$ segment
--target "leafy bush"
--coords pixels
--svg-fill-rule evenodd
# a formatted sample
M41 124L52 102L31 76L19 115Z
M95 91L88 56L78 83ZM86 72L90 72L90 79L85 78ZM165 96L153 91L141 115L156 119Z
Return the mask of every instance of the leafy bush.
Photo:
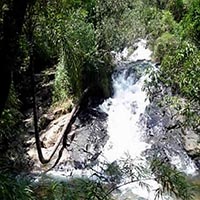
M84 90L88 87L93 87L94 85L98 85L108 91L109 85L109 74L111 70L110 62L111 58L106 51L101 50L97 50L97 43L94 29L93 24L87 22L87 11L80 9L75 11L71 10L67 17L62 12L63 18L59 19L57 26L57 30L60 36L57 38L60 43L60 61L57 67L57 71L55 79L54 89L54 99L56 101L65 99L69 95L73 95L78 98Z
M7 102L6 107L3 112L0 121L0 158L1 156L0 163L0 169L8 168L12 170L21 170L21 168L24 168L25 163L27 168L28 167L26 158L26 154L24 148L23 149L23 144L24 132L25 134L24 128L22 124L22 115L19 110L19 105L20 103L14 90L13 85L10 90L9 97L8 101Z
M61 102L66 101L67 96L69 96L69 88L67 86L69 85L68 82L66 71L64 65L64 59L65 58L61 57L59 62L57 66L57 70L56 71L54 84L53 97L53 101L54 103L59 101Z
M150 42L151 46L155 41L156 39L166 32L173 34L176 30L177 26L177 24L174 19L172 15L169 11L164 10L162 11L158 11L154 9L151 11L154 13L154 17L147 23L147 32Z
M164 192L168 192L169 193L173 196L174 195L178 198L182 199L183 200L187 200L194 199L195 191L195 187L189 183L184 174L171 167L170 164L154 159L151 164L151 169L155 175L156 177L157 182L164 186L156 190L156 198L162 197L162 195Z
M176 50L178 46L178 42L176 37L168 32L163 33L155 42L154 51L154 59L159 62L161 62L163 58L164 55L168 55L170 54Z
M5 200L32 200L34 199L32 193L32 189L31 191L30 186L29 184L26 180L22 179L18 179L15 177L13 177L1 171L0 178L0 199Z
M190 2L188 5L187 12L184 16L182 21L181 22L182 27L181 34L184 39L189 38L191 38L194 43L196 43L197 46L200 47L200 41L199 43L200 33L200 7L199 0L192 0L194 1L190 1Z
M95 169L93 176L89 178L72 178L63 182L54 180L46 176L40 177L39 181L35 182L31 182L21 177L16 178L16 177L2 173L0 175L0 198L6 200L20 199L25 200L47 200L45 199L54 200L76 200L80 199L101 200L112 200L112 192L126 185L133 183L138 183L141 187L149 189L149 186L146 182L146 180L152 180L156 179L161 185L157 190L157 197L169 192L173 195L175 195L179 198L185 200L192 199L194 192L194 188L188 183L184 174L178 172L174 169L172 169L170 165L157 160L153 161L151 165L151 170L139 164L135 164L134 160L128 157L121 160L104 166L105 169L102 168L103 172L97 172Z
M166 10L167 8L173 15L175 20L179 22L182 18L184 14L185 10L184 12L184 4L183 0L169 0L166 6Z
M16 129L13 127L16 127L20 121L20 117L21 115L19 111L19 101L12 85L10 92L9 93L9 99L8 99L6 107L3 112L1 117L0 126L0 135L1 139L3 137L12 138L14 133L18 132L17 131L13 133L13 129Z
M163 81L167 82L178 92L180 92L188 98L191 99L196 99L198 102L200 98L199 94L200 88L200 55L198 49L193 45L189 42L183 42L179 47L174 53L174 55L171 55L165 56L161 66L161 72L163 77Z
M82 89L82 76L83 64L90 55L96 51L95 37L93 25L87 21L88 11L82 8L78 8L74 9L78 4L82 5L81 1L76 3L72 1L68 3L62 2L48 2L47 4L41 3L37 3L35 9L37 13L37 18L33 20L35 20L37 24L36 28L34 30L34 42L36 43L35 47L45 53L50 57L53 57L55 54L59 59L59 63L57 68L60 71L56 73L56 86L60 85L56 92L56 97L53 99L58 99L59 97L58 93L62 84L62 91L61 89L60 99L63 99L63 94L64 92L66 97L69 92L76 96L80 96ZM39 9L42 12L38 12ZM61 79L59 84L59 78Z
M168 42L162 42L160 46L161 39L159 38L156 45L155 52L155 56L160 57L161 61L161 65L160 69L155 72L151 74L152 79L151 80L146 87L150 96L150 98L154 98L159 92L165 90L162 96L162 104L170 106L174 106L174 108L178 106L177 115L182 116L183 120L182 126L189 127L198 133L198 128L200 124L200 119L199 115L200 111L199 109L200 105L200 92L200 52L196 46L189 41L180 41L177 43L171 43L172 39ZM177 105L177 100L182 103ZM169 102L165 101L166 99L170 100ZM168 38L173 37L169 35ZM168 92L171 91L171 94ZM172 96L165 96L170 95Z
M98 181L94 181L89 179L90 178L74 178L67 180L63 182L59 182L47 177L43 177L38 183L34 183L31 187L33 192L33 196L36 198L34 199L43 200L47 199L52 200L68 200L68 199L72 200L85 199L96 200L101 199L108 200L112 199L110 195L104 196L106 193L106 188L103 184Z

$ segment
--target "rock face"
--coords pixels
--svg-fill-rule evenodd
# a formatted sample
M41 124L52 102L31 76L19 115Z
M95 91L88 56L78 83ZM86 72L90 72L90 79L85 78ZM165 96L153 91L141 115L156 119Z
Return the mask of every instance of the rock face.
M87 167L89 165L94 165L99 155L101 154L103 146L104 146L108 138L106 129L107 129L105 121L106 119L106 114L99 111L95 109L90 108L81 113L76 123L75 124L77 127L74 132L75 136L73 140L72 140L69 148L70 150L70 155L73 161L73 165L75 169L83 169Z
M57 119L52 120L47 127L40 132L42 144L42 150L45 158L48 158L51 153L53 150L55 145L61 138L61 133L64 126L67 123L70 116L70 114L66 114L64 115L63 115ZM46 170L46 168L50 167L54 163L56 158L58 155L59 154L55 154L55 155L50 163L44 169L44 166L39 162L36 148L35 143L35 139L33 135L27 142L27 144L29 144L28 150L27 152L32 160L33 164L33 170L36 171L42 169Z
M143 119L146 123L146 134L147 142L152 144L151 149L148 149L145 154L149 160L153 157L157 157L166 162L168 162L175 166L179 170L189 174L193 174L195 172L195 168L199 167L198 162L199 161L200 145L198 141L200 137L193 131L189 130L183 131L183 119L172 106L160 105L161 100L162 100L160 96L154 99L150 104L146 110L146 113Z
M196 158L194 157L199 157L200 155L200 138L198 134L191 130L185 130L184 133L185 135L183 136L184 142L184 147L185 149L191 157Z
M95 164L97 158L101 153L102 149L106 142L108 138L106 130L107 129L105 121L106 121L106 114L101 112L96 108L89 107L81 112L72 127L72 129L68 136L67 142L68 148L64 151L59 163L58 164L55 169L57 171L61 171L64 169L69 171L73 169L83 169ZM64 126L69 122L70 113L63 115L57 119L52 119L46 129L41 131L42 150L45 158L48 158L51 153L57 144L62 138L61 134ZM50 163L44 167L39 163L35 146L35 139L33 138L28 141L30 146L28 150L28 154L32 159L34 163L34 169L35 171L39 170L43 168L45 170L51 167L55 162L58 156L58 152L61 147L61 144L57 151L57 152Z

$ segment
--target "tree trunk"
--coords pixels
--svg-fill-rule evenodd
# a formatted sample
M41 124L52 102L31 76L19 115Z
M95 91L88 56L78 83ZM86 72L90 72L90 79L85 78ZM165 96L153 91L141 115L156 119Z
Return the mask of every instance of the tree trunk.
M11 85L11 73L14 68L14 66L16 62L17 53L19 48L19 44L18 42L20 34L21 34L25 16L28 4L30 3L30 1L18 0L14 0L13 3L10 0L8 3L9 10L4 12L3 23L3 28L2 39L0 42L1 67L0 78L0 114L1 115L3 110L5 106L6 101L8 97L10 85Z

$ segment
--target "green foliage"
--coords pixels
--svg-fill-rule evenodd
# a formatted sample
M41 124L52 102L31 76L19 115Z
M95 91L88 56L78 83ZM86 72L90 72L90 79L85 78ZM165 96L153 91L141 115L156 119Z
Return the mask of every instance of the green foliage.
M117 5L114 3L110 0L106 4L102 4L97 7L97 19L99 22L97 27L97 31L99 31L98 38L99 43L101 47L106 48L110 50L118 50L122 48L126 45L132 44L136 39L141 38L148 36L148 39L153 40L157 39L160 35L166 31L171 33L175 30L176 24L172 14L168 11L164 10L162 11L157 9L153 7L151 3L144 0L143 1L139 0L132 2L128 0L122 3L119 0L117 7L111 5Z
M106 1L101 0L97 1L88 1L83 3L82 1L71 1L67 3L61 2L50 2L45 5L42 4L44 9L39 9L40 4L37 5L37 9L43 12L38 12L37 23L34 33L35 42L40 49L44 49L50 56L56 54L60 57L56 75L54 98L56 101L65 99L69 95L80 96L83 90L89 86L99 85L108 94L110 82L109 80L112 69L110 66L111 60L108 55L110 50L118 50L131 43L140 36L144 37L147 33L150 39L157 39L160 35L166 31L170 33L174 32L176 25L172 15L169 11L159 11L151 6L145 1L136 1L132 2L128 0L113 2L113 0ZM158 41L160 47L163 41ZM53 50L54 54L49 52Z
M193 195L194 189L188 182L183 174L171 168L169 164L165 164L157 160L151 163L151 170L143 166L144 163L138 164L128 156L125 158L113 163L104 166L101 172L93 171L95 172L91 178L73 178L63 181L56 181L45 176L40 178L38 182L33 182L27 181L21 177L17 178L5 174L0 176L0 198L5 200L18 199L28 199L47 200L45 199L54 200L62 200L66 199L75 200L81 199L100 200L112 200L112 192L126 185L133 183L138 183L142 188L149 189L148 180L153 180L152 175L162 185L157 190L157 197L159 197L166 193L170 193L181 199L186 200L192 199Z
M52 43L59 53L60 60L57 69L54 87L54 101L61 101L70 95L75 95L73 96L79 97L86 87L90 87L95 85L99 85L107 91L109 87L109 74L111 70L110 65L111 56L110 58L105 50L97 51L98 46L94 27L92 23L88 22L88 14L87 10L81 8L76 10L72 9L62 10L64 9L60 8L60 12L53 7L49 6L46 11L45 14L49 22L45 21L49 25L41 23L41 28L44 26L47 31L48 35L47 37L52 39ZM45 17L43 15L42 19Z
M75 200L81 199L96 200L102 199L103 200L111 200L110 194L105 195L107 190L105 186L97 181L93 181L86 178L74 178L64 182L59 182L49 178L42 178L39 182L35 183L31 183L31 182L21 177L17 178L13 176L9 175L5 173L0 173L0 198L4 200L43 200L49 199L50 200L62 200L66 199Z
M198 50L195 46L188 42L183 42L179 47L174 53L174 55L167 55L164 59L161 66L161 70L163 78L163 81L165 81L175 89L175 91L179 92L179 91L188 98L193 99L197 99L195 100L199 101L200 79L199 80L200 74L200 70L199 66L200 62L200 55Z
M19 111L19 101L14 90L13 86L12 86L9 94L9 98L5 109L2 114L0 124L0 135L1 139L3 137L12 138L13 136L17 131L13 133L13 131L20 121L20 117L21 115Z
M199 132L198 128L200 124L200 114L199 116L200 111L200 107L199 103L194 100L192 101L187 101L179 96L164 96L163 100L162 101L163 106L166 106L173 109L175 112L174 116L173 116L174 118L182 116L182 122L179 122L181 125L183 129L188 128L192 128L192 130L196 131L197 134Z
M181 34L183 38L191 38L198 46L198 48L200 44L199 40L200 36L200 4L199 0L192 0L194 1L190 1L190 3L188 5L187 12L183 18L182 23L181 21L182 29Z
M32 200L34 199L32 195L32 191L29 184L26 180L20 179L15 178L17 177L13 177L9 175L4 172L1 171L0 178L0 199L5 200Z
M43 200L47 199L52 200L65 200L63 199L69 200L67 199L74 200L82 199L95 200L99 200L101 199L108 200L112 199L110 195L104 196L106 192L106 188L103 184L98 181L93 181L87 178L74 178L60 182L53 180L49 178L43 178L40 182L33 185L32 184L33 196L36 198L34 199Z
M194 198L195 187L189 184L188 180L187 179L183 173L179 172L175 169L172 168L169 164L162 162L158 160L153 160L151 167L152 172L155 174L157 182L160 183L161 183L162 187L157 190L156 193L156 198L158 198L162 196L162 194L166 192L176 196L176 197L181 199L184 200L189 200Z
M177 49L178 45L177 38L175 38L175 36L167 32L163 33L155 42L154 51L154 57L156 61L161 62L163 58L163 55L168 55L175 51Z
M103 173L104 173L104 175L108 177L107 179L111 182L116 183L114 184L120 183L123 175L122 170L118 163L116 162L112 162L114 163L109 163L107 164L105 169Z
M148 4L148 6L152 6L159 9L164 10L169 10L173 15L175 19L175 20L180 21L181 18L183 14L184 8L184 4L183 0L143 0L144 2Z
M61 58L57 66L56 74L55 77L54 86L53 97L53 101L54 103L59 101L61 102L66 101L66 99L69 94L69 88L66 87L69 85L67 81L67 77L66 70L65 70L63 58Z
M19 124L21 121L21 114L19 111L19 101L13 88L14 87L12 87L9 94L9 98L6 107L3 112L0 121L0 135L1 149L2 157L3 155L3 153L7 152L12 145L12 141L17 137L20 137L20 135L22 131L19 125Z
M153 14L154 12L154 17L148 21L147 26L147 33L149 36L150 44L153 46L154 43L158 37L159 37L166 32L172 34L175 32L177 25L177 24L174 19L172 15L169 11L163 10L165 11L158 11L154 9L152 9Z
M171 97L171 102L176 108L176 103L173 98L182 99L186 102L180 105L181 109L177 111L179 115L182 115L184 119L184 126L188 126L196 129L199 125L199 101L200 81L199 44L199 1L178 1L172 1L168 0L164 6L165 10L156 14L161 17L154 22L153 21L154 26L153 30L149 29L151 41L154 51L154 56L155 60L161 62L161 66L159 70L151 75L152 79L151 83L148 83L148 90L151 98L154 98L159 89L167 88L171 88L172 94L175 97ZM163 19L166 25L160 24ZM165 96L162 103L166 103Z
M25 163L27 168L28 166L26 158L26 154L24 149L23 148L23 141L24 133L25 133L23 125L21 125L22 121L22 115L19 110L19 107L20 103L14 90L13 85L10 90L8 101L0 119L0 158L0 169L2 169L6 168L12 170L21 170L22 166L25 168L24 165Z
M185 10L184 12L184 4L183 0L169 0L166 6L166 10L167 8L173 15L175 20L179 22L182 18L184 14Z
M69 8L65 10L61 7L59 7L59 10L56 10L54 6L50 5L46 8L45 14L42 18L46 17L45 23L41 22L41 30L44 26L48 33L47 38L51 39L54 48L57 49L60 58L60 62L57 68L59 70L56 74L55 88L59 85L63 88L60 91L60 87L55 90L56 95L55 99L58 100L60 97L60 100L64 98L63 94L65 93L65 97L70 94L72 94L76 96L80 96L85 87L83 80L87 79L88 75L83 72L87 66L93 67L89 70L95 70L95 66L91 65L88 63L96 52L96 46L95 31L92 23L87 22L88 12L82 8L74 10ZM59 98L59 90L61 93ZM45 36L41 36L42 39ZM64 81L61 77L64 77ZM60 83L58 82L60 78ZM94 83L90 83L91 85Z
M166 6L167 1L165 0L142 0L149 6L151 6L156 8L157 9L164 9Z
M123 43L125 39L123 35L123 29L128 21L128 19L125 20L124 15L126 15L126 17L129 11L128 6L130 5L130 1L128 0L123 1L123 0L118 1L110 0L106 1L102 0L98 0L95 7L95 11L96 27L97 37L98 49L103 49L109 51L119 49Z
M70 83L67 86L71 92L77 96L80 96L84 88L83 87L83 83L82 81L84 76L87 76L87 74L83 74L84 66L84 62L87 62L87 60L95 50L95 39L94 30L92 24L89 24L84 21L84 18L87 16L79 11L78 12L71 15L71 21L69 25L68 30L69 37L65 37L69 39L67 40L69 41L65 41L63 48L64 54L64 63L68 81Z
M119 189L124 186L133 183L137 183L143 188L149 190L150 188L147 181L155 179L151 177L157 177L155 178L161 185L157 191L157 197L169 193L176 196L181 199L186 200L192 199L193 191L194 187L190 186L184 174L180 173L173 169L168 165L156 160L151 165L151 170L143 166L143 161L139 164L128 155L127 157L112 163L104 163L102 171L98 171L94 170L94 174L89 178L73 178L63 182L59 182L47 177L43 177L40 181L32 185L33 196L39 200L43 200L48 199L53 200L72 199L70 200L85 199L104 200L108 199L112 199L112 192Z
M156 42L154 55L162 61L160 69L156 72L151 73L151 81L147 84L146 88L151 98L156 97L159 90L165 90L170 88L173 96L166 96L167 94L163 95L162 99L162 106L166 106L173 107L176 111L176 115L181 116L183 120L182 124L185 128L187 126L192 128L198 132L197 129L200 123L199 112L199 103L200 95L199 97L200 85L200 62L199 51L197 47L192 43L187 41L181 42L173 42L173 35L168 35L169 40L160 40L164 38L160 37Z
M178 107L181 107L180 111L197 125L199 118L198 112L199 108L200 74L199 34L200 30L199 25L199 12L200 8L198 0L186 3L181 0L159 0L161 1L139 0L134 1L126 0L84 0L52 1L37 1L33 9L27 14L25 19L24 34L21 38L20 42L21 58L21 69L27 67L29 59L29 49L30 45L27 40L32 37L33 49L42 59L49 60L54 59L59 61L57 65L54 87L54 102L59 101L65 101L70 94L79 97L85 88L93 86L100 87L108 97L110 82L110 76L112 69L110 51L122 49L125 45L133 43L137 38L147 36L154 49L154 55L157 60L162 62L161 68L159 72L154 74L155 83L161 82L166 86L172 87L173 93L179 94L189 99L189 103L183 107L176 102L171 102ZM95 182L88 179L76 179L72 180L67 183L60 183L53 181L32 186L35 199L110 199L110 193L114 190L126 184L135 182L139 182L141 186L148 187L144 180L151 178L148 170L143 166L138 165L130 157L119 162L107 165L102 174L98 174L99 179ZM158 190L158 197L161 193L170 192L183 199L189 199L192 195L190 188L183 175L165 165L157 163L152 168L158 182L162 183L163 186ZM3 144L4 150L12 149L10 141L15 139L22 133L19 128L20 116L17 98L14 92L12 91L9 102L2 116L0 127L0 139ZM1 175L0 194L0 199L11 199L11 194L14 199L31 199L31 193L28 182L27 186L14 180L9 176L5 176ZM2 19L4 11L6 8L2 2L0 4L0 40L2 36ZM8 158L15 162L17 157L12 151L9 151ZM187 9L183 8L186 4ZM192 40L196 45L191 43Z
M62 200L66 199L75 200L81 199L96 200L102 199L103 200L111 200L110 194L106 194L106 186L99 182L90 180L87 178L74 178L64 182L59 182L49 178L42 178L39 182L35 183L31 183L31 182L21 177L17 178L13 176L5 174L0 174L0 198L4 200L43 200Z
M151 3L144 0L139 2L139 0L132 2L128 1L128 0L122 3L119 1L116 8L115 6L111 7L111 5L117 5L110 0L105 4L101 4L97 6L97 21L99 22L97 28L98 38L99 44L102 48L110 50L118 50L122 48L126 45L132 44L136 39L141 38L148 36L148 39L152 42L156 39L162 34L166 32L172 33L175 31L177 24L171 12L166 10L159 10L153 7Z

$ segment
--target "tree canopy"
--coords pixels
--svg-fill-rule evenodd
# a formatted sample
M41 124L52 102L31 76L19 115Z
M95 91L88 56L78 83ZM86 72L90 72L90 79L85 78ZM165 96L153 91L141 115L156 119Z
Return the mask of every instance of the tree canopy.
M156 74L157 78L152 84L154 88L158 83L170 88L173 96L171 102L176 98L182 98L186 103L180 106L180 112L185 118L184 126L192 127L199 135L200 119L200 20L200 0L194 0L105 0L51 0L47 1L31 0L0 0L0 48L1 62L0 85L0 142L2 173L8 165L11 171L24 165L26 158L22 142L27 131L24 125L24 120L27 110L34 108L36 132L39 132L38 122L42 112L56 105L60 105L71 100L75 104L80 100L82 95L88 88L92 88L89 96L103 99L111 96L111 75L115 67L111 51L120 51L127 46L133 45L138 38L147 38L149 47L153 52L153 61L160 63L160 68ZM52 85L46 96L48 100L38 103L40 87L45 81ZM10 181L10 175L0 177L4 182L2 187L7 188L6 183ZM47 76L41 81L38 74L52 73L53 70L53 77ZM93 187L94 183L87 180L88 187ZM184 194L181 199L187 199L188 195ZM39 140L39 135L37 135L40 149L42 144ZM17 183L13 183L14 188L18 188ZM23 193L29 198L30 193ZM71 103L67 109L71 111ZM172 169L171 173L176 174ZM0 193L0 197L5 194Z

